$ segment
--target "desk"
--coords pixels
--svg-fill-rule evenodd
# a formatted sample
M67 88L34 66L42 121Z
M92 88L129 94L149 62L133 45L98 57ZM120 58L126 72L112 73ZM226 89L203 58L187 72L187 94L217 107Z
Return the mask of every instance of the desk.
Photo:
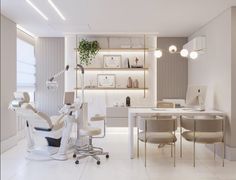
M180 117L185 115L188 116L205 116L209 115L222 116L224 117L225 115L226 114L220 111L212 110L198 111L181 108L171 108L167 109L159 108L161 109L155 108L129 108L128 111L128 134L129 154L131 159L135 158L134 157L134 132L133 128L134 128L137 117L157 115L162 116L168 115Z

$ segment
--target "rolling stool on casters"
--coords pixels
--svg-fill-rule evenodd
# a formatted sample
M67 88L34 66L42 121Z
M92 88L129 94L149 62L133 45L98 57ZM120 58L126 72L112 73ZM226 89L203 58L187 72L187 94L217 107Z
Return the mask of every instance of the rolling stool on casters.
M86 145L79 147L77 147L75 152L73 155L74 158L76 158L75 164L79 164L79 160L91 156L89 157L93 157L96 161L97 159L97 165L100 165L100 160L99 156L102 155L103 155L107 158L109 158L109 154L108 152L104 152L102 148L93 146L92 139L95 138L104 138L106 133L105 128L105 118L106 117L97 115L93 117L92 116L91 121L103 121L104 123L104 129L103 136L99 136L102 132L100 128L93 127L89 126L89 125L79 129L79 136L82 137L89 137L89 143ZM84 106L86 109L87 104L84 104L83 108Z

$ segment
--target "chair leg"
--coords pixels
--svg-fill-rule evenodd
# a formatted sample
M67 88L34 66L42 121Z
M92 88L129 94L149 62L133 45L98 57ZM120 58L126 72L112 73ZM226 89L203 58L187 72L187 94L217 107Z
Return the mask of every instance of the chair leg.
M146 146L147 146L146 142L146 138L145 140L145 169L146 167L146 153L147 147Z
M213 144L214 148L214 161L216 158L216 147L215 143Z
M222 142L222 147L223 145L222 152L222 167L224 167L224 163L225 155L225 144L226 143Z
M137 128L137 156L139 159L139 128Z
M195 167L195 140L193 143L193 167Z
M176 165L176 146L174 141L174 168Z
M182 159L182 127L180 127L180 156Z
M171 157L173 157L173 144L171 142Z

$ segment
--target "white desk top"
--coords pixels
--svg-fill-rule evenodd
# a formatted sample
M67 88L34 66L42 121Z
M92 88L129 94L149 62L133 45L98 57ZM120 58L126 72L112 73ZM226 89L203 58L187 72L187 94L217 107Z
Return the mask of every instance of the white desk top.
M185 108L132 108L132 107L128 109L129 114L143 114L141 115L148 114L166 115L217 115L221 116L225 115L225 113L220 111L214 110L197 111L197 110Z

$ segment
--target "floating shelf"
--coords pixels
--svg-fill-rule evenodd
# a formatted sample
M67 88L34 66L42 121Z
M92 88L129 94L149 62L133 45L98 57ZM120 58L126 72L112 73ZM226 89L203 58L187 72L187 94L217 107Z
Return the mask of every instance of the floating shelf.
M100 49L99 52L110 52L108 51L116 52L114 51L123 52L121 51L130 52L142 52L146 51L147 52L151 50L147 48L103 48L105 49Z
M143 48L103 48L98 51L100 52L145 52L143 51L148 52L153 52L154 50L155 49ZM76 51L76 48L75 49Z
M145 71L149 69L147 68L85 68L85 71L128 71L126 72L133 71ZM75 68L75 70L81 70L79 68Z
M84 90L148 90L148 88L84 88ZM75 88L75 90L81 90L81 88Z

